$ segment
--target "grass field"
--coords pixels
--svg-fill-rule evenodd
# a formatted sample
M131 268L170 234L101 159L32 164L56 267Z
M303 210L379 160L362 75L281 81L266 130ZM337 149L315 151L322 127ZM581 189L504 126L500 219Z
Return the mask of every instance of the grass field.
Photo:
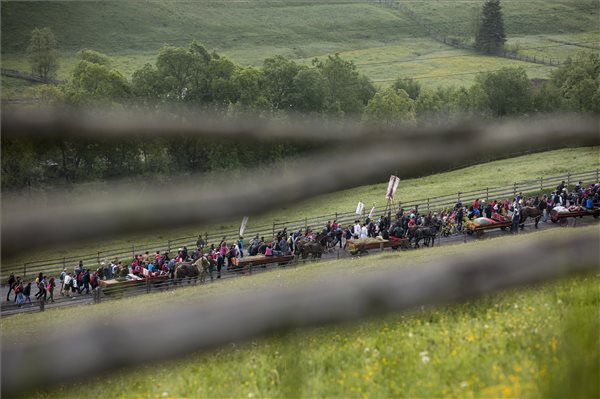
M191 354L187 358L120 371L104 376L87 378L85 383L68 384L49 391L40 390L33 397L240 397L548 397L597 397L600 347L597 333L600 321L597 310L600 303L600 274L591 274L551 283L509 291L459 305L417 310L409 314L395 315L351 325L327 327L281 334L243 344L236 344L205 354ZM415 267L432 260L469 254L484 257L487 250L502 247L509 249L512 242L546 240L568 234L571 229L554 229L523 236L498 238L461 245L397 253L386 253L356 260L335 261L282 270L170 292L147 295L135 301L123 300L17 316L0 320L4 343L34 341L47 334L66 328L64 320L76 314L79 324L101 319L108 323L118 315L135 314L156 317L146 311L153 304L175 305L247 294L275 286L291 286L338 275L402 267ZM595 232L597 225L577 230ZM139 342L143 347L143 333Z
M443 195L511 184L516 180L525 180L533 178L553 176L571 172L592 170L600 167L600 148L595 147L565 149L534 154L477 165L448 172L418 178L403 180L400 184L398 191L399 199L406 203L414 200ZM353 211L359 199L369 206L374 203L380 206L385 204L385 192L389 175L381 175L381 183L358 187L313 198L289 207L276 209L259 216L250 215L248 227L301 219L308 217ZM4 269L9 265L32 261L46 259L60 259L64 256L74 256L80 254L92 254L112 248L133 245L143 250L145 243L196 235L200 233L239 228L238 218L217 224L205 226L193 226L175 229L163 229L131 235L116 236L109 239L74 244L58 248L38 251L10 259L3 259Z
M29 67L24 53L31 29L48 25L56 33L61 55L58 78L66 80L76 61L75 53L84 48L92 48L107 53L111 58L114 66L128 77L145 63L154 61L158 50L165 43L186 47L194 38L243 65L261 65L264 58L281 55L304 62L338 52L361 65L359 69L374 80L384 84L399 77L417 77L424 86L471 85L477 72L494 70L510 66L532 67L527 71L531 78L546 78L551 68L500 58L482 56L445 46L431 39L423 29L399 11L380 4L362 1L324 2L301 1L287 2L260 1L234 2L235 6L224 2L160 2L153 1L58 2L2 2L2 66L27 71ZM525 2L503 1L508 43L523 54L562 60L582 48L562 43L583 41L598 45L598 6L592 1L549 1L536 0ZM481 1L460 1L460 7L455 7L454 2L429 0L409 3L410 8L448 36L465 38L472 33L472 20Z

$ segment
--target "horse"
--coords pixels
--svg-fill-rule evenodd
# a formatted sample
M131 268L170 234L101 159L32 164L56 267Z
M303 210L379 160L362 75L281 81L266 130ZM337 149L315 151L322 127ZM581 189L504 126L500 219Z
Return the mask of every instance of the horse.
M526 206L520 209L520 228L522 229L524 228L524 224L528 217L534 219L535 223L535 228L537 229L540 218L543 216L543 211L536 207Z
M420 248L419 242L424 239L424 245L428 246L431 239L431 247L433 247L439 230L440 224L435 224L429 227L417 226L409 227L407 235L409 239L409 243L414 240L414 248Z
M186 277L188 280L188 284L190 284L193 278L195 283L197 282L199 275L202 279L200 270L197 266L190 262L181 262L176 265L175 272L175 281L180 280L182 281ZM206 277L204 274L204 280Z
M324 249L328 249L332 246L331 245L335 240L332 234L328 233L324 231L320 233L315 237L315 241L323 246Z
M312 255L312 259L321 258L324 251L323 247L320 243L316 242L310 242L306 241L302 246L297 249L297 254L299 258L306 259L310 253Z

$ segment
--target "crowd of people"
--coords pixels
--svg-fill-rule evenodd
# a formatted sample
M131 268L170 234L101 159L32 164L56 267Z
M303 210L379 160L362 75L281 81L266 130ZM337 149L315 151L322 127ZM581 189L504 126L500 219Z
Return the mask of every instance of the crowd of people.
M32 304L31 295L32 287L36 287L35 299L39 302L54 302L54 292L58 279L59 295L73 298L78 295L86 295L99 286L99 281L126 276L130 274L141 278L164 275L174 278L177 265L183 263L193 264L213 279L216 270L216 279L220 278L224 269L235 269L244 256L272 256L293 255L297 252L299 242L317 242L328 248L345 248L348 240L378 237L388 240L410 239L411 232L419 228L433 228L446 236L461 233L469 221L482 217L503 222L511 221L511 230L515 234L521 221L521 208L534 207L542 212L542 222L547 223L552 208L583 209L592 210L600 201L600 182L586 187L580 180L570 192L564 180L551 194L527 198L521 193L512 199L486 201L478 198L467 206L459 202L453 208L439 212L421 214L418 208L406 210L399 206L393 221L391 211L376 220L367 217L362 224L359 219L344 227L336 220L330 221L316 233L309 227L290 234L285 227L270 240L255 235L245 247L243 236L229 243L226 236L217 244L208 245L201 235L191 251L184 245L172 256L167 252L156 251L152 256L149 252L136 255L130 263L124 263L118 259L100 263L94 271L84 267L82 260L71 272L64 269L58 278L50 277L40 272L34 281L25 281L11 273L8 280L7 302L11 300L10 295L14 292L14 302L20 307L27 303Z

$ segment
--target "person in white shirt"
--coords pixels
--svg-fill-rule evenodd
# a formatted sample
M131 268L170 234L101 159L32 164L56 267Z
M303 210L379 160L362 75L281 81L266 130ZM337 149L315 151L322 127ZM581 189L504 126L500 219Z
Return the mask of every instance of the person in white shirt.
M356 239L360 237L361 233L361 227L358 221L358 219L355 223L353 231L353 235Z
M368 229L366 224L363 224L363 225L360 232L360 238L367 238L368 236Z
M72 277L70 272L65 275L64 280L62 288L62 293L67 296L71 296L71 280L73 280L73 277Z

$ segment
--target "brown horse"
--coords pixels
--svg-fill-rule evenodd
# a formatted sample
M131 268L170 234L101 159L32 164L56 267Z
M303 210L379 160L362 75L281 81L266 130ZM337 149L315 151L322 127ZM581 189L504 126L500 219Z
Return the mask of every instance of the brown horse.
M317 242L306 242L298 249L297 254L299 258L306 259L310 253L312 259L321 258L324 250L323 246Z
M521 207L520 216L520 228L522 229L524 228L524 224L528 217L534 219L535 223L535 227L537 230L539 221L543 214L543 211L536 207L526 206L522 208Z
M199 268L195 265L190 262L181 262L176 265L175 274L175 281L180 280L178 281L183 281L183 279L188 278L188 285L193 278L196 284L198 278L201 274Z

